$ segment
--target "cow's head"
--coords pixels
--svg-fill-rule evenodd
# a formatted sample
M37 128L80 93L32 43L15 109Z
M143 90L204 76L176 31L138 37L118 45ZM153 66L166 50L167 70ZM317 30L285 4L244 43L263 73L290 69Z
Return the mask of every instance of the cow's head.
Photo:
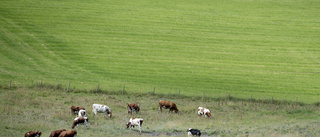
M131 125L131 122L129 122L126 124L126 125L128 129Z
M41 136L41 132L40 131L36 131L36 137L40 137Z
M176 107L175 112L176 113L180 112L179 111Z
M107 113L109 116L110 119L112 116L112 114L111 110L107 110Z
M77 133L77 131L75 130L71 130L71 134L76 135Z
M206 112L206 116L210 118L211 118L211 114L208 112Z

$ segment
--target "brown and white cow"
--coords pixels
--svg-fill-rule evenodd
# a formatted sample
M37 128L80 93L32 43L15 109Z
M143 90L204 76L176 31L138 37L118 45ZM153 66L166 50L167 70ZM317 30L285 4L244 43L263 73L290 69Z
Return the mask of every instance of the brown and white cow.
M137 114L138 114L140 110L140 108L139 104L132 103L127 105L128 114L131 113L131 115L134 110Z
M66 129L62 129L58 130L52 131L49 137L59 137L60 134L64 131L66 131Z
M134 126L138 126L139 128L140 134L141 132L141 128L143 121L143 119L141 118L130 118L129 122L126 124L127 128L131 127L130 128L131 131L132 126L134 129Z
M85 110L85 108L80 106L71 106L71 112L72 114L76 114L77 115L80 109L81 110Z
M169 107L169 112L173 111L174 109L175 113L179 113L177 112L179 111L175 103L168 101L159 101L159 107L158 111L159 113L159 109L162 113L162 108L168 109Z
M204 117L208 117L211 118L211 114L209 109L203 107L199 107L198 110L198 114L199 116L204 115L206 116Z
M83 124L84 127L85 125L88 129L87 125L88 127L88 118L86 117L77 117L76 119L75 117L72 127L73 130L76 125L78 129L78 124Z
M64 131L57 137L75 137L77 133L77 131L75 130L66 130L68 131Z
M24 137L40 137L41 136L41 132L39 131L30 131L26 133Z

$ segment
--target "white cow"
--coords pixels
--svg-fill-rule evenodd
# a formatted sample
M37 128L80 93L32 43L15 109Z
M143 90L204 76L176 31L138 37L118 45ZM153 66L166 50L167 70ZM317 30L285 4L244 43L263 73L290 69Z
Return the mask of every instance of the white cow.
M207 117L211 118L211 114L209 109L203 107L199 107L198 110L198 114L199 116L204 115L205 115L206 119Z
M79 110L78 117L86 117L86 110Z
M141 128L143 121L143 119L141 118L131 118L127 124L126 123L128 129L130 126L130 131L133 126L134 129L134 126L138 126L139 128L140 134L141 132Z
M110 108L108 106L99 104L93 104L93 111L96 116L98 112L99 113L104 113L104 116L109 115L110 119L112 117L112 113Z

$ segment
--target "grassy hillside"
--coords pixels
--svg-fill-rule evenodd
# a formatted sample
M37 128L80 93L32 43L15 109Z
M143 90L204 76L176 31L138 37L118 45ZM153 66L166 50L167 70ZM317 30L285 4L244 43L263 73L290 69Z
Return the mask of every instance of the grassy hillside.
M0 136L5 137L18 136L22 136L27 132L33 130L38 130L42 132L42 136L48 136L53 130L62 129L71 129L72 124L75 116L70 114L70 107L73 105L78 105L86 108L89 121L89 129L85 129L82 125L77 129L79 137L88 137L93 136L97 137L106 136L149 136L156 135L169 136L173 135L183 137L187 135L186 131L189 127L200 129L204 136L237 136L242 137L246 135L263 137L264 136L284 136L288 137L309 136L318 136L320 132L318 127L320 126L319 117L320 113L318 105L307 105L283 102L270 102L255 100L257 101L240 101L224 98L215 100L208 98L204 98L166 95L162 96L157 95L153 96L139 93L133 94L121 94L117 92L107 92L103 91L94 94L79 92L72 92L68 93L58 87L33 88L20 88L13 90L1 90L0 95L0 117L2 120L0 126ZM111 108L114 116L110 119L104 119L101 113L95 117L92 111L92 103L99 103L107 105ZM175 102L179 110L179 114L172 114L165 110L161 113L158 113L158 100L169 100ZM142 135L136 129L132 131L126 129L126 124L130 117L143 118ZM197 109L200 105L209 109L215 118L209 119L197 117ZM141 107L140 114L127 115L126 103L139 103Z
M11 79L15 85L29 85L42 81L53 84L61 84L66 87L70 81L73 88L84 89L94 89L100 82L100 88L113 91L120 90L125 84L127 90L133 92L150 92L155 86L158 93L176 93L180 90L184 95L195 96L201 96L205 90L207 96L215 97L224 96L229 93L238 97L249 98L252 94L254 98L269 99L273 97L280 100L297 100L308 103L319 102L320 56L320 14L320 2L311 0L279 1L256 1L246 0L212 1L208 0L200 1L187 0L179 1L172 1L164 0L160 1L144 0L140 1L78 0L52 0L48 1L40 0L2 0L0 7L0 85L8 85Z

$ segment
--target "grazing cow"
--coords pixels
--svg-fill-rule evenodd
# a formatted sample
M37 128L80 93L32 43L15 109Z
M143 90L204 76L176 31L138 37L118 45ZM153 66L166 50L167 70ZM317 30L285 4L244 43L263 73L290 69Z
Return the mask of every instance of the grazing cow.
M71 106L71 113L74 114L78 114L79 110L85 110L85 108L80 106Z
M59 137L60 134L64 131L66 131L66 129L62 129L58 130L52 131L49 137Z
M93 111L96 116L98 112L99 113L104 113L104 117L105 116L108 114L110 118L112 117L112 113L110 108L108 106L99 104L93 104Z
M162 108L168 109L169 107L169 112L173 111L174 109L175 113L178 113L178 108L177 108L175 103L168 101L159 101L159 107L158 111L159 113L159 109L162 113Z
M199 136L200 137L201 135L201 134L200 130L196 129L193 129L189 128L188 131L188 137L195 136Z
M40 137L41 136L41 132L39 131L30 131L26 133L24 137Z
M57 137L76 137L77 131L75 130L66 130L68 131L64 131Z
M139 112L140 109L139 104L131 103L133 104L128 104L127 108L128 112L128 114L131 113L131 115L133 111L136 111L136 113L140 113Z
M86 110L79 110L78 117L86 117Z
M130 128L131 131L132 126L134 129L134 126L138 126L139 128L140 134L141 132L141 128L143 121L143 119L141 118L130 118L129 122L126 124L127 128L131 127Z
M87 129L88 127L87 128L88 124L88 118L86 117L77 117L76 119L75 117L72 127L73 130L76 125L78 129L78 124L83 124L84 127L85 125Z
M211 114L209 109L203 107L199 107L198 110L198 114L199 116L204 115L206 116L204 117L208 117L211 118Z

